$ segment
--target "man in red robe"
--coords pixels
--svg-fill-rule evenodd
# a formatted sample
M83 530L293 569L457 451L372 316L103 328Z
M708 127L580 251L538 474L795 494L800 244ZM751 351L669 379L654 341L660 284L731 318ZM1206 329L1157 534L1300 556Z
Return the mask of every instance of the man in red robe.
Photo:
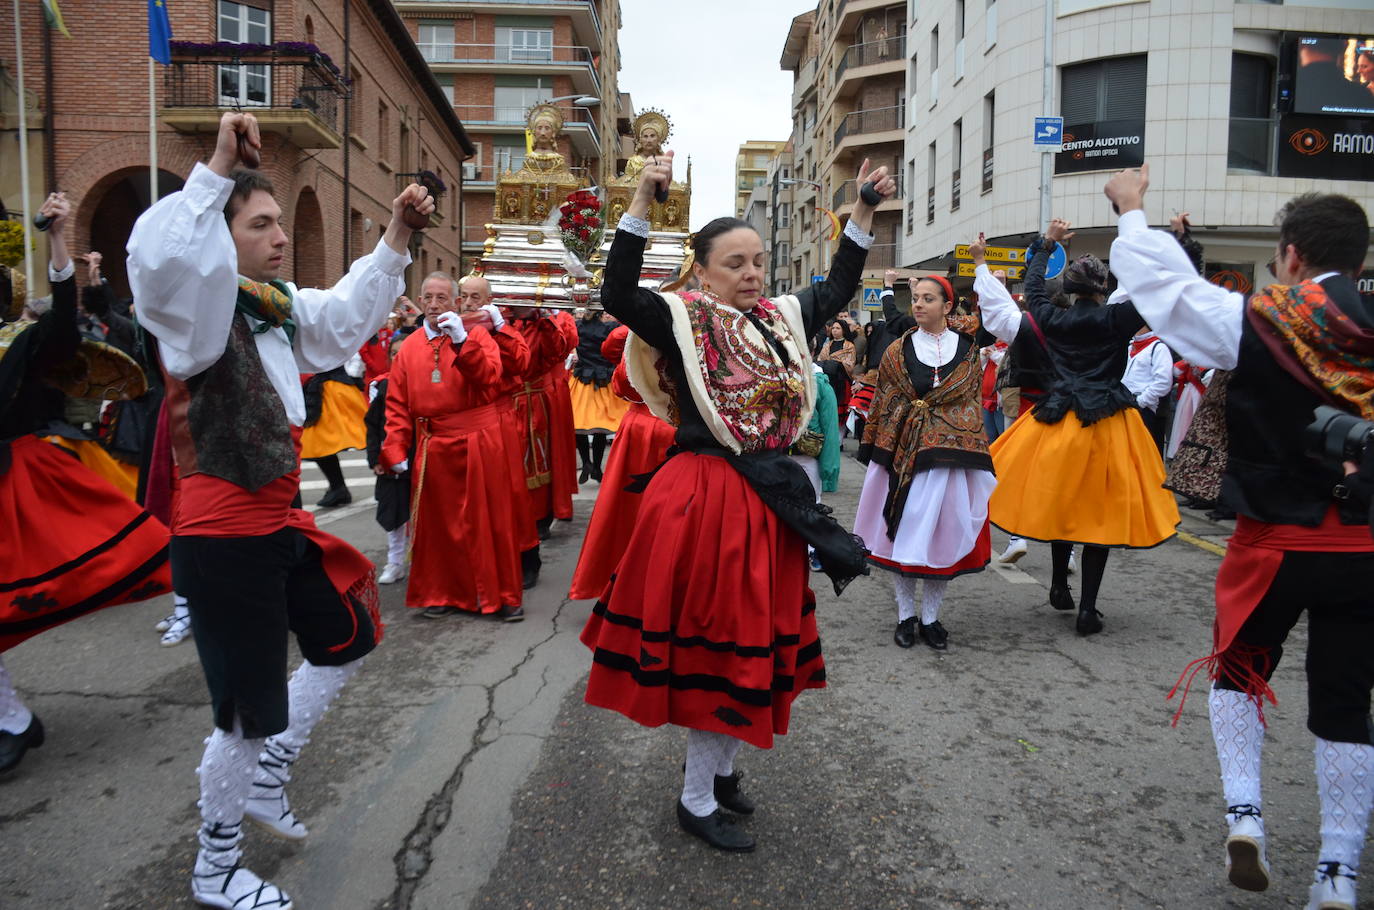
M492 302L493 292L487 279L479 275L467 275L459 283L459 312L466 314L484 311L492 324L491 334L501 354L502 378L497 400L509 402L524 385L530 362L531 351L525 337L507 322L500 308ZM521 455L525 451L523 421L515 408L503 412L503 426L506 436L506 450L510 460L511 498L520 531L519 547L522 557L522 589L530 589L537 580L537 569L531 574L526 556L531 550L538 554L539 538L526 493L526 476L521 464Z
M577 492L575 434L565 361L578 344L577 324L569 313L532 307L508 307L509 319L527 341L531 358L521 384L513 390L514 406L522 432L523 476L530 510L539 534L532 548L522 551L522 566L527 588L536 583L542 563L538 541L547 538L553 519L572 519L572 497Z
M462 611L497 614L508 622L523 619L519 548L521 528L511 495L511 465L502 418L511 405L502 395L501 353L490 331L479 325L467 328L457 312L457 286L447 275L427 277L422 286L423 329L406 338L391 368L387 398L386 438L380 458L384 468L403 472L414 458L411 529L413 562L406 597L407 606L424 609L424 616L435 618Z

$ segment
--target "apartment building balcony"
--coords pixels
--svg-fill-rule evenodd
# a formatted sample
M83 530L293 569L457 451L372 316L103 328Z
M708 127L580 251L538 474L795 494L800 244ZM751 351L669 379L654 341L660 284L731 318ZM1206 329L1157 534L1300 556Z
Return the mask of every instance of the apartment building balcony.
M523 158L500 158L494 163L479 164L472 162L462 163L462 192L494 192L501 176L508 171L519 170ZM594 181L597 177L590 168L579 167L568 168L575 176Z
M904 104L889 107L855 111L846 114L840 121L834 133L832 148L828 157L832 165L841 157L854 149L887 143L902 144L904 137L906 108Z
M403 16L444 17L456 14L477 12L494 15L532 15L567 17L571 20L575 35L595 52L603 49L603 26L599 13L597 0L395 0L394 5Z
M819 58L813 57L800 65L794 80L792 95L792 105L794 110L800 106L807 96L815 90L819 65Z
M905 3L895 3L891 0L837 0L836 23L833 34L850 34L857 28L865 17L874 13L891 9L900 10L905 15Z
M455 110L468 133L483 133L521 135L527 127L527 112L525 108L484 105L456 105ZM594 115L585 108L559 106L564 118L564 131L571 139L575 156L601 158L602 154L598 123Z
M561 75L571 77L573 93L601 96L601 85L597 67L597 55L587 46L551 46L535 47L506 44L425 43L419 45L422 54L435 73L475 72L488 74Z
M873 270L893 268L897 267L898 250L899 244L895 242L891 243L874 243L869 250L864 266L865 270Z
M858 194L859 188L855 180L851 179L845 181L835 192L832 197L832 208L836 214L842 217L852 212L853 205L858 201ZM905 198L904 179L899 175L893 175L897 185L897 193L892 197L884 200L876 207L875 212L885 212L889 211L898 212L902 211L902 202Z
M343 142L338 123L341 104L348 90L331 68L315 56L259 51L248 54L174 56L171 66L163 68L163 87L159 115L162 121L180 132L216 132L224 110L241 110L255 114L261 131L281 135L299 148L340 148Z
M848 46L836 65L834 98L845 98L853 96L865 80L888 74L902 75L905 69L906 39L904 35Z

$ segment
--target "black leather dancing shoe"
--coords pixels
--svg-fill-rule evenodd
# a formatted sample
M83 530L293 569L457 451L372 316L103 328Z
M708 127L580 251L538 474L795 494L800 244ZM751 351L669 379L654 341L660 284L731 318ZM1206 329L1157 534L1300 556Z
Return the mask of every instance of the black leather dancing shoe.
M721 808L729 812L739 815L752 815L755 811L755 804L740 789L741 772L736 771L726 776L715 775L714 780L714 796Z
M352 504L352 498L350 490L345 486L329 489L317 504L321 508L329 508Z
M581 468L581 471L579 477L579 484L587 484L591 475L591 469L590 465L584 463Z
M29 748L37 748L43 744L45 737L43 725L37 716L33 715L27 728L21 733L0 732L0 773L5 773L18 765Z
M717 849L730 852L752 852L756 845L755 840L730 820L718 809L710 815L705 817L694 816L679 800L676 804L678 821L682 829Z
M918 633L920 638L931 648L938 651L943 651L947 649L948 635L947 631L938 620L928 625L924 624L918 624Z
M1076 606L1072 596L1071 590L1067 585L1063 586L1058 586L1052 585L1049 592L1049 603L1055 610L1066 611L1074 610Z
M1077 633L1081 636L1088 636L1102 631L1104 627L1101 613L1092 607L1080 609L1076 623Z
M910 649L916 642L916 617L913 616L898 623L893 636L894 642L900 647Z

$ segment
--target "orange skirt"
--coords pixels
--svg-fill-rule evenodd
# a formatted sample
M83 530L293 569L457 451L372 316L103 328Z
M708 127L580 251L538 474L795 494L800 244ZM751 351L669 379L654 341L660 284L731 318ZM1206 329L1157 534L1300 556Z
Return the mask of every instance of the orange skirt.
M45 437L47 441L70 451L87 467L104 479L131 500L136 500L138 484L138 467L115 459L95 440L73 440L57 436Z
M1057 424L1043 424L1030 413L1023 414L990 447L998 482L989 502L990 521L1011 535L1042 541L1060 541L1111 547L1149 548L1172 537L1181 519L1173 495L1162 487L1166 475L1160 454L1137 411L1129 409L1085 427L1072 410Z
M322 391L322 405L320 417L314 425L303 428L301 439L301 459L326 457L350 449L364 450L366 446L366 431L364 421L367 403L363 393L354 386L336 381L324 381Z
M616 433L629 407L629 403L614 394L609 384L600 388L591 383L584 383L570 375L568 381L572 406L574 427L578 433L600 432L605 433Z

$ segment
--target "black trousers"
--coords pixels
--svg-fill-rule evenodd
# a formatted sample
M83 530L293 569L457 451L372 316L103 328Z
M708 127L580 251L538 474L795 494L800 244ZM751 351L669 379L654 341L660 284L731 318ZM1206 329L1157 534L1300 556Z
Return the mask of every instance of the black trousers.
M1305 663L1308 686L1308 729L1317 736L1332 741L1374 745L1374 730L1370 719L1371 690L1374 686L1374 553L1298 552L1287 552L1268 591L1236 636L1246 653L1253 649L1252 668L1268 680L1282 657L1286 638L1304 611L1308 614L1309 644ZM1224 675L1216 683L1219 688L1244 690L1240 682Z
M175 590L187 597L193 635L211 696L215 725L232 731L235 715L240 718L246 739L266 737L287 729L289 718L287 682L288 633L294 632L304 659L317 666L339 666L362 657L375 648L377 638L367 609L353 598L336 591L322 567L320 549L297 530L285 528L270 535L228 538L173 536L170 547Z

